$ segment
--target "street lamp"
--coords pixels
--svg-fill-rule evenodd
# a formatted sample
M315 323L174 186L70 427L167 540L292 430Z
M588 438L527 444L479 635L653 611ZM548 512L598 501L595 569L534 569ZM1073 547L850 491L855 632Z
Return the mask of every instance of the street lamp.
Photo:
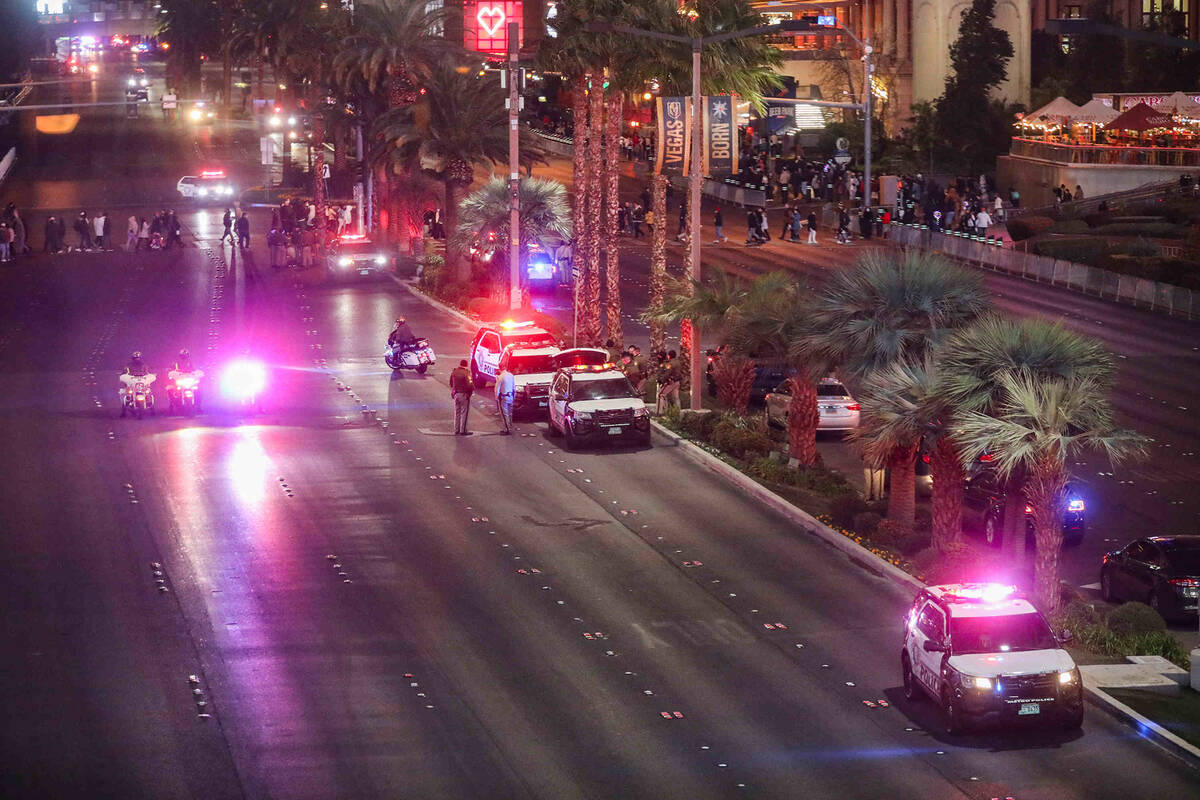
M807 19L791 19L772 24L701 37L692 37L642 29L617 23L597 22L589 24L588 29L598 32L612 32L691 45L692 54L692 108L691 155L689 172L690 250L687 278L689 283L699 281L701 272L700 245L702 178L701 136L701 53L704 45L753 36L790 32L810 31L813 23ZM700 344L700 333L693 323L690 358L690 393L692 410L700 410L702 406L703 357Z

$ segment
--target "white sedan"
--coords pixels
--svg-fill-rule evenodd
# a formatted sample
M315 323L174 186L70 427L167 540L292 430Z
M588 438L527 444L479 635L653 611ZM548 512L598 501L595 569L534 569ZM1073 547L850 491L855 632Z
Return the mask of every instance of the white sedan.
M841 382L835 378L828 377L820 380L817 386L818 430L831 431L844 431L859 427L861 407ZM787 427L788 407L791 401L790 382L784 382L772 392L767 394L765 399L769 424L779 427Z

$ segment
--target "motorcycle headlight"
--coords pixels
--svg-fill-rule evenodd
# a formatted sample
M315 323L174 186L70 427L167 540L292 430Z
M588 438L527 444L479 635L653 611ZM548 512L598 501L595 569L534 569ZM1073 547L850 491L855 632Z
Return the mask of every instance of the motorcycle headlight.
M386 264L386 258L382 256L377 256L374 261L376 265L382 266Z

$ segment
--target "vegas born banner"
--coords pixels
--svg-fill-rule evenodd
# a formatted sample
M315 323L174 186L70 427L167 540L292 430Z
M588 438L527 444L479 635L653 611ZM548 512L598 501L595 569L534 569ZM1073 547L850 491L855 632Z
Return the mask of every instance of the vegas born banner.
M655 174L687 174L688 155L690 143L690 130L689 97L658 97L657 102L657 124Z
M705 112L703 119L703 157L702 174L708 176L724 176L736 174L738 170L738 139L734 116L734 98L730 96L712 96L702 98Z

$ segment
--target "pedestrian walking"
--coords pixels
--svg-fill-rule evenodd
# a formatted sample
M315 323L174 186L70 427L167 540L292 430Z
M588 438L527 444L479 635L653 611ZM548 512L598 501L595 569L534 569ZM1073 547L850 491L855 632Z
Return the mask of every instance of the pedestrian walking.
M848 244L852 238L849 230L850 222L850 217L848 212L844 206L839 206L836 236L836 240L838 244Z
M459 366L452 370L449 377L451 393L454 409L454 423L455 435L471 435L467 428L471 397L475 388L466 358L459 361Z
M726 242L727 238L723 233L723 216L721 208L717 207L714 212L714 222L715 234L714 243Z
M270 266L274 269L278 269L283 263L284 237L277 229L272 228L267 235L267 241L269 250Z
M161 102L162 113L164 121L169 121L175 119L178 98L175 89L169 87L166 92L162 95Z
M799 208L794 208L791 213L790 236L790 241L795 242L799 242L802 225L802 217Z
M0 262L8 262L11 258L11 247L14 236L12 230L7 223L0 223Z
M223 232L219 241L222 245L227 237L231 245L235 244L235 241L232 229L234 221L232 214L232 209L226 208L222 218Z
M19 213L14 206L11 223L14 232L13 253L14 256L28 255L30 252L27 242L27 231L24 222Z
M137 250L145 249L149 251L152 229L151 222L145 217L141 217L139 221Z
M81 251L89 251L93 249L92 230L92 226L86 215L86 211L81 211L73 224L73 230L77 233L78 249Z
M130 252L134 251L137 247L140 226L136 216L132 215L127 219L127 237L125 246L125 250Z
M238 242L238 246L242 249L246 249L250 247L250 227L247 212L243 211L238 218L236 223Z
M495 387L497 409L500 415L503 428L500 435L511 435L513 408L515 392L515 377L506 367L497 372Z
M93 228L95 239L95 245L97 249L104 250L108 248L107 240L105 237L105 229L108 224L107 213L104 211L92 219Z
M982 237L987 236L987 230L993 223L992 219L985 208L981 208L977 213L975 217L975 223L977 234Z
M676 351L673 350L666 354L666 358L661 362L657 375L658 388L656 406L657 415L662 415L671 404L678 409L680 405L679 391L681 379Z
M630 225L633 238L641 238L643 234L641 227L645 218L645 211L641 205L636 205L630 213Z

